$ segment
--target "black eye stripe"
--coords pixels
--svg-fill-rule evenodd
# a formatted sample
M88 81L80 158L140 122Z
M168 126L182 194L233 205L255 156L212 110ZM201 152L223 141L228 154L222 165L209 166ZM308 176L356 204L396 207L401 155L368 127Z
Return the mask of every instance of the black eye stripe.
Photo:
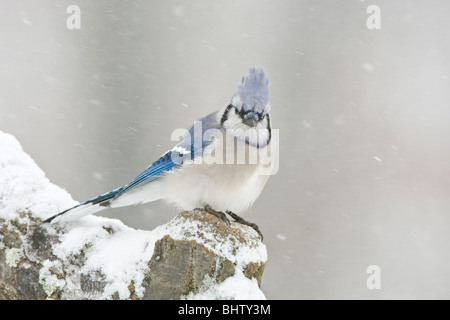
M232 108L236 108L234 106L230 104L231 105L228 105L223 115L222 116L220 122L222 126L224 123L228 118L228 114Z
M271 122L270 115L268 114L264 115L267 116L267 127L269 135L267 142L267 145L271 140L272 135L271 132Z
M242 107L240 111L234 106L231 104L229 105L228 105L223 114L220 121L221 125L225 124L224 123L228 118L229 113L233 108L235 112L235 113L239 115L243 119L244 116L246 112L244 111L244 107ZM266 116L268 114L257 113L258 117L258 121L262 121Z

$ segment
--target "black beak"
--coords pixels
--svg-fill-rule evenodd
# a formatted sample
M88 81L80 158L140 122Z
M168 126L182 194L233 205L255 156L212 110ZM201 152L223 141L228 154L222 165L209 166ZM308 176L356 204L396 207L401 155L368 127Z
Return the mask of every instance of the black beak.
M254 127L258 122L260 118L258 114L259 113L257 113L253 111L249 111L245 113L244 112L243 118L242 116L243 121L246 125L250 127Z

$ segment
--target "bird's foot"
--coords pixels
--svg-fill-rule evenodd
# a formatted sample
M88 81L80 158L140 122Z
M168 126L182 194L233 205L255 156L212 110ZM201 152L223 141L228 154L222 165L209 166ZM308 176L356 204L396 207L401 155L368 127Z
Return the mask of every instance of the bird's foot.
M214 210L213 208L208 205L204 205L206 206L202 209L205 211L215 216L220 220L227 224L229 226L230 224L230 220L229 220L224 212Z
M234 221L250 227L254 229L259 235L261 239L262 242L263 240L263 235L258 226L254 223L249 222L238 215L230 211L226 211L227 214L231 216L234 220Z

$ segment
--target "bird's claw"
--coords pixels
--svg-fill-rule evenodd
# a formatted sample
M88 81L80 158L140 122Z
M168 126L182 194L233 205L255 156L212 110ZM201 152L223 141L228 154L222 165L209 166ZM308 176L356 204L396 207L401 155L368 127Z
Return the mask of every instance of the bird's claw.
M227 224L228 226L230 225L230 221L227 217L225 213L220 211L217 211L213 209L208 205L207 204L204 208L205 211L215 216L220 220Z
M261 239L262 242L263 240L263 235L258 226L254 223L249 222L236 214L230 211L226 211L227 214L231 216L234 220L234 221L250 227L254 229L259 235Z
M238 215L230 211L226 211L225 213L221 211L217 211L208 205L204 205L206 206L202 209L205 211L215 216L220 220L227 224L229 226L231 221L227 218L226 214L227 214L233 218L235 223L236 222L237 222L241 224L246 225L252 228L257 232L261 239L262 242L263 240L263 235L258 226L254 223L249 222Z

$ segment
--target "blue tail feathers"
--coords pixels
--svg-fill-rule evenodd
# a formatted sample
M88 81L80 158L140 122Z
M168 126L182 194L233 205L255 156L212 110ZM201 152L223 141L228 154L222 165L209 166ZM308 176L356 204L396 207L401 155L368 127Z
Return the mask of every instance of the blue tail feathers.
M49 223L56 218L61 216L73 210L78 208L82 208L84 206L91 205L99 205L105 207L109 206L109 200L110 200L116 196L124 187L121 187L109 192L101 195L84 202L63 211L43 221L43 223Z

